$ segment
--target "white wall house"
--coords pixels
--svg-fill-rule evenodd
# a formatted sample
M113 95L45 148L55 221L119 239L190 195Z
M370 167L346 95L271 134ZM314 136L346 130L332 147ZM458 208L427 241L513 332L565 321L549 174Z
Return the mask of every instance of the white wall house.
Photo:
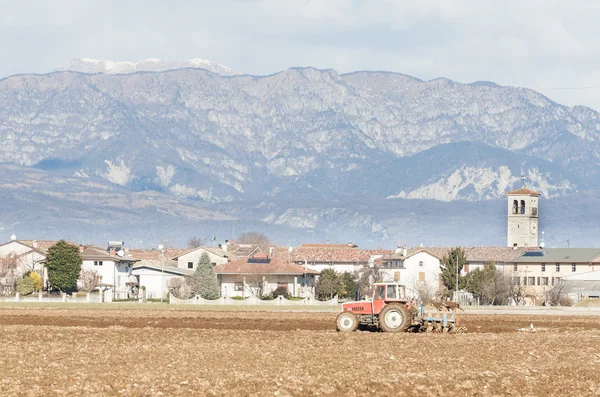
M82 258L82 270L91 270L96 272L101 279L100 281L101 285L112 288L114 299L125 299L132 296L132 280L130 280L131 273L133 266L138 260L132 257L117 255L112 249L108 251L97 247L82 247L80 249L80 254Z
M298 297L314 296L315 278L318 272L296 264L258 254L250 258L242 258L235 261L219 265L214 268L217 275L221 290L221 295L228 297L247 297L251 295L268 295L278 288L285 288L291 296Z
M140 265L134 267L131 274L136 277L140 288L145 287L146 291L146 298L151 299L168 298L169 288L170 283L175 279L184 281L186 276L194 275L194 271L190 269L182 269L177 267L165 266Z
M195 270L199 260L204 253L207 253L213 266L219 265L228 262L233 255L224 249L219 248L199 247L171 259L177 261L177 268Z
M382 282L391 282L395 281L406 286L406 293L409 298L418 298L419 292L425 290L430 294L434 295L438 293L440 286L440 258L423 248L409 250L403 249L398 250L395 254L383 258L384 277Z
M46 256L40 243L39 246L37 240L31 240L23 241L14 240L0 245L0 290L0 295L5 288L11 289L18 279L28 272L36 272L42 280L44 287L47 279L47 273L44 264Z

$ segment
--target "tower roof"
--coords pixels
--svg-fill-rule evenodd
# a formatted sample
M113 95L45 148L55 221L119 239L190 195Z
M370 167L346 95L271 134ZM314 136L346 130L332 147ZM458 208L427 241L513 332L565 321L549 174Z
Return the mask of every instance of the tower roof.
M524 187L523 188L505 193L507 195L529 195L540 196L541 194L537 192L531 190Z

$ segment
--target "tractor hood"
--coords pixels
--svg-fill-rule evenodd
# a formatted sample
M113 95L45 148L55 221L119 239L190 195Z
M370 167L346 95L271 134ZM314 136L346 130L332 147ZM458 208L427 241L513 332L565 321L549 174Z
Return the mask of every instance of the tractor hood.
M371 314L372 312L372 303L369 301L355 301L357 302L353 302L343 303L342 308L343 306L343 311L348 311L357 314Z

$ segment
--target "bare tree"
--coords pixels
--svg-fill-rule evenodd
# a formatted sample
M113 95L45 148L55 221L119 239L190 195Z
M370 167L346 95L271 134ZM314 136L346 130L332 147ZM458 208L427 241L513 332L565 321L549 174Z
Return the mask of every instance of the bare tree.
M254 231L250 231L242 234L236 239L236 243L241 244L250 244L258 246L265 251L272 245L269 239L265 234L258 232Z
M573 301L569 298L566 293L566 285L564 281L560 280L551 288L545 292L545 296L547 301L549 305L554 306L571 306Z
M264 278L264 274L254 273L246 276L246 287L250 293L254 294L260 298L264 296L267 288L267 284Z
M86 270L82 269L79 280L82 290L89 293L99 286L101 280L101 276L97 272L93 270Z
M366 296L372 295L373 291L373 284L377 282L383 282L387 275L386 269L380 266L375 266L371 267L365 267L363 271L360 274L358 281L358 289L361 297Z
M413 284L414 288L414 292L419 302L425 304L429 303L434 299L435 295L430 285L424 280L415 280Z
M4 295L8 295L13 293L16 287L18 277L17 273L18 263L18 258L13 254L5 257L0 257L0 294Z
M167 285L169 292L173 294L176 297L180 299L188 299L191 294L191 289L186 280L182 278L176 277L177 278L172 278L168 281Z
M202 242L203 240L196 236L192 236L188 241L187 245L189 249L194 249L202 246Z

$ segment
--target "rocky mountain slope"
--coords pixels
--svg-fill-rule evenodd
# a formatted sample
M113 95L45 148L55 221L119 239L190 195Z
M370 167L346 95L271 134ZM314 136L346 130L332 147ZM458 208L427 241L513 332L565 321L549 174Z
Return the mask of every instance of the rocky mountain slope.
M59 66L56 71L70 71L94 74L95 73L118 74L125 74L139 72L155 72L187 68L201 68L220 75L227 76L239 74L228 67L212 61L196 58L184 61L166 61L156 58L150 58L135 62L123 61L119 62L107 60L99 60L87 58L79 58L77 57L70 60L67 64Z
M503 193L524 183L554 200L597 195L600 164L600 125L598 113L588 108L562 106L531 90L484 83L461 84L444 79L422 81L405 75L381 72L358 72L339 76L334 70L295 68L271 76L223 75L203 69L185 68L165 71L123 74L91 74L69 71L8 77L0 81L0 134L5 137L0 149L0 164L19 168L10 175L26 179L33 168L52 178L68 178L62 194L88 190L89 183L119 190L123 196L113 204L142 218L159 207L128 208L132 196L159 194L184 206L219 213L219 220L178 214L185 227L179 234L193 234L196 227L227 230L236 219L239 231L250 226L267 231L284 230L288 239L306 240L308 230L315 230L317 237L388 245L417 236L431 230L452 229L456 220L443 215L465 202L478 203L465 225L464 243L504 244ZM498 210L499 233L475 239L467 235L469 230L478 230L489 221L483 208ZM402 216L406 230L398 230L391 220L400 216L393 208L420 208ZM34 190L34 182L18 182L19 196ZM442 216L431 220L426 213L443 202ZM103 214L106 210L102 203L89 203L90 213ZM438 244L456 237L440 234ZM590 217L576 209L572 218Z

